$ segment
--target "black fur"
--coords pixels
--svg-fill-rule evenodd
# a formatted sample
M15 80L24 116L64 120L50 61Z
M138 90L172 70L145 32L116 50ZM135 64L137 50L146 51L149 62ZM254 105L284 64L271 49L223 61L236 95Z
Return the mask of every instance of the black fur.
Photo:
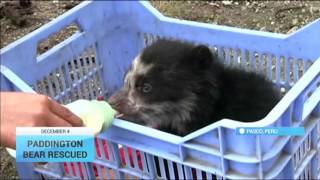
M121 90L109 99L109 103L116 109L124 114L123 118L151 126L178 135L185 135L224 118L228 118L239 121L246 122L251 122L261 120L276 104L280 98L280 94L276 91L271 83L263 77L257 74L223 66L215 55L204 45L194 45L177 41L161 39L150 46L144 49L140 57L140 61L143 65L153 67L145 74L128 73L127 81ZM153 89L146 93L146 83ZM128 97L130 93L133 102L129 103ZM161 107L156 110L155 107Z

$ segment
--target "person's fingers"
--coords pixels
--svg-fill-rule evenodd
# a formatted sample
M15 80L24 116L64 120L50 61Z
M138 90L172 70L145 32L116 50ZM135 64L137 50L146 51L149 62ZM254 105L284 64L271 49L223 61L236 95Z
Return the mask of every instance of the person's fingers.
M63 119L69 123L73 126L83 126L83 124L82 120L68 109L65 107L61 105L55 101L54 100L50 100L50 110L58 116Z
M51 114L48 114L47 118L48 116L48 118L47 122L48 126L55 127L70 127L73 125L64 119L60 117L53 113L49 113Z
M7 145L5 146L8 148L16 149L16 139L13 139L13 140L6 142L3 143Z
M11 134L11 133L7 135L2 134L1 145L5 145L5 147L7 147L15 149L16 147L16 134L14 133Z

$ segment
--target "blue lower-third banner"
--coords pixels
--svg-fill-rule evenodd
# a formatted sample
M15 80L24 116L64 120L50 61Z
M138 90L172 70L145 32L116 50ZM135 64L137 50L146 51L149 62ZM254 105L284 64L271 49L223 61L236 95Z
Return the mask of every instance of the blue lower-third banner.
M94 134L92 130L88 128L84 127L68 127L64 128L60 127L52 128L42 127L38 127L34 128L17 128L16 145L16 161L19 162L93 162L95 155Z
M236 130L237 135L265 135L282 136L304 136L305 132L305 131L304 127L237 127Z

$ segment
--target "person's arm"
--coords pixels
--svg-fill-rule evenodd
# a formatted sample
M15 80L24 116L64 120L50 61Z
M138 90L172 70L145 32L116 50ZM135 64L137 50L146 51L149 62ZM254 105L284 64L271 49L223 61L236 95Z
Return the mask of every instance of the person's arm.
M1 92L1 145L12 148L15 148L16 144L16 127L44 127L48 126L57 127L83 126L81 119L66 108L55 101L44 95L34 94L30 93L12 92Z

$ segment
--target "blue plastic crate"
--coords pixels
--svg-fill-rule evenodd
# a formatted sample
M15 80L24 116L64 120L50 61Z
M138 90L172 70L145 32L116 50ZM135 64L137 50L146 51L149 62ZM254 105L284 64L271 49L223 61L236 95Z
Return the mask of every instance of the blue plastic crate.
M98 136L97 143L97 157L94 163L67 163L65 168L62 163L52 163L42 166L30 163L17 163L19 174L22 179L38 178L41 176L60 179L65 178L79 178L90 179L98 176L105 179L115 178L120 179L130 178L149 179L159 178L176 179L210 179L215 175L220 179L246 179L250 178L263 179L320 179L320 37L320 19L289 35L270 33L174 19L163 16L147 2L138 2L86 1L45 25L1 50L1 90L35 92L46 94L62 103L68 103L80 98L93 99L101 95L109 96L122 85L123 76L134 58L143 48L160 37L164 37L208 45L221 56L225 64L264 74L275 83L284 96L268 115L259 122L249 123L242 123L226 119L201 129L184 137L180 137L121 120L115 120L112 127ZM274 136L236 136L235 128L240 126L280 126L305 127L306 133L304 137ZM38 44L71 24L76 24L80 31L42 54L37 50Z

